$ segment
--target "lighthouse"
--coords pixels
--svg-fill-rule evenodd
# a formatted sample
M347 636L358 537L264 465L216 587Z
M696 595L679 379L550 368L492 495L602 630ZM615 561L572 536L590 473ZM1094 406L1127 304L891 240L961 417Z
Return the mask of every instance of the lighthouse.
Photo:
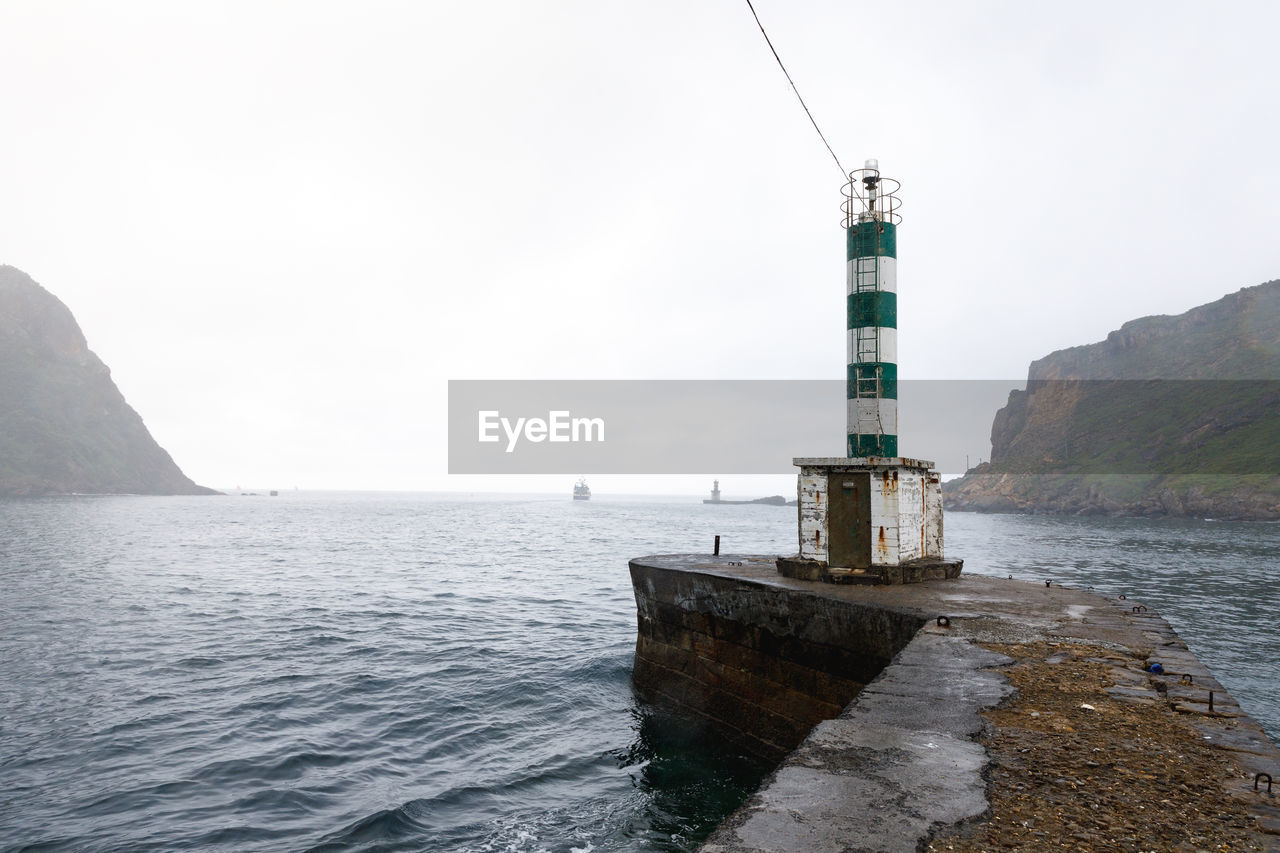
M790 577L839 583L908 583L959 576L963 561L944 559L941 484L933 462L898 455L898 393L897 230L901 220L898 181L881 175L877 159L848 174L843 206L846 249L847 423L844 457L802 457L792 460L798 467L798 551L796 556L777 560L778 572Z
M847 457L897 457L896 229L898 221L898 181L880 177L877 160L868 160L864 168L851 173L844 206L847 253ZM856 196L859 183L863 189L861 203Z

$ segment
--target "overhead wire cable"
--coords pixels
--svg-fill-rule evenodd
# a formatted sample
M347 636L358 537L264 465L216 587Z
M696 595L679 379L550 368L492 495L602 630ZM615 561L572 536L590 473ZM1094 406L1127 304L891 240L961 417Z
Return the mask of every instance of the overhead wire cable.
M852 177L844 168L813 116L781 59L768 34L763 26L751 0L745 0L768 46L815 130L840 170L843 180L850 181ZM866 206L866 202L857 192L856 185L851 183L851 193L856 197Z

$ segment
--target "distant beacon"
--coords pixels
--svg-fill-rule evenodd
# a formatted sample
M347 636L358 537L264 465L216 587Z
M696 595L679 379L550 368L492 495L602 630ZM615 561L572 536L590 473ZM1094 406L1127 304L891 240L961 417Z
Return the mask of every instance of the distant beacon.
M941 483L931 461L899 457L898 432L896 227L900 222L899 181L881 176L876 159L868 159L862 169L851 172L844 189L843 224L846 231L846 328L847 344L845 457L798 458L798 554L777 560L778 572L790 577L839 583L906 583L958 577L963 562L944 559Z

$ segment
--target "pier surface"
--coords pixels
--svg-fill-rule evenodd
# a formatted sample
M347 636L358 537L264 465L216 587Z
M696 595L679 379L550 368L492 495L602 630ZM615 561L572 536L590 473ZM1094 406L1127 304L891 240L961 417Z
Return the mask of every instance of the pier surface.
M756 793L703 844L704 853L1024 849L1280 851L1280 801L1268 792L1267 774L1280 776L1280 752L1158 614L1132 598L1108 598L1083 590L974 575L904 586L839 586L779 576L773 556L671 555L631 560L639 623L634 680L642 700L674 707L714 726L748 750L781 762Z

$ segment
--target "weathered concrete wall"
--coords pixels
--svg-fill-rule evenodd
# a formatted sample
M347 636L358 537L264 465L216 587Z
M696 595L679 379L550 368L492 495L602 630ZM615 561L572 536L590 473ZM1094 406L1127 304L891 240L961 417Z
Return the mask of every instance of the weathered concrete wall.
M1236 766L1228 777L1167 782L1216 815L1225 799L1243 804L1245 846L1202 845L1280 852L1280 804L1256 784L1259 772L1280 778L1280 753L1158 615L1129 600L1108 600L1087 591L978 576L907 585L855 586L825 584L777 575L772 557L678 555L631 560L639 620L634 682L643 700L681 708L712 723L761 756L789 751L764 785L705 842L702 853L847 853L854 850L918 851L933 838L956 838L980 825L994 828L994 843L976 849L1016 846L1026 824L992 809L993 774L1020 774L1021 751L997 766L981 738L1005 731L982 715L1014 692L1000 668L1014 660L978 645L994 645L1013 655L1039 644L1058 651L1077 646L1107 650L1112 685L1096 694L1187 720L1199 731L1191 739L1210 743ZM1074 747L1100 759L1125 748L1126 762L1147 754L1151 746L1139 742L1117 746L1109 710L1072 704L1070 734ZM1087 799L1089 812L1122 810L1109 825L1122 825L1129 798L1109 798L1086 785L1072 786L1073 795ZM1148 803L1157 817L1164 811L1153 798L1179 795L1158 785ZM1162 661L1164 676L1148 672L1151 661ZM1054 653L1040 665L1056 668L1060 656Z
M633 680L640 698L700 717L750 753L775 761L799 744L817 722L837 716L867 682L873 679L924 624L919 614L813 594L801 594L710 572L688 572L662 566L661 559L648 558L630 562L638 614L638 633ZM720 564L739 561L729 557Z
M810 853L843 853L848 850L911 851L938 826L949 826L977 817L987 809L983 771L987 763L983 748L973 740L984 725L978 712L994 705L1011 692L1006 680L987 668L1010 661L959 639L923 632L906 647L888 671L866 688L843 715L821 722L744 807L730 817L704 845L701 853L753 853L795 851Z
M797 484L798 522L798 560L826 564L830 559L830 540L833 533L828 517L830 509L829 477L847 474L868 476L869 518L863 521L871 535L870 563L875 566L896 566L928 558L941 559L943 555L941 490L939 475L929 469L932 463L921 460L895 458L875 459L798 458L793 461L800 467Z
M873 561L878 564L895 565L923 557L924 519L924 493L926 472L905 469L901 471L884 472L887 476L872 477L872 528L877 531L876 549L873 553Z
M798 477L797 509L799 518L799 532L798 553L802 558L825 563L828 558L827 493L827 474L803 467Z
M925 557L943 558L944 553L943 502L940 474L931 470L927 476L924 498L924 519L922 531L922 538L924 542Z

